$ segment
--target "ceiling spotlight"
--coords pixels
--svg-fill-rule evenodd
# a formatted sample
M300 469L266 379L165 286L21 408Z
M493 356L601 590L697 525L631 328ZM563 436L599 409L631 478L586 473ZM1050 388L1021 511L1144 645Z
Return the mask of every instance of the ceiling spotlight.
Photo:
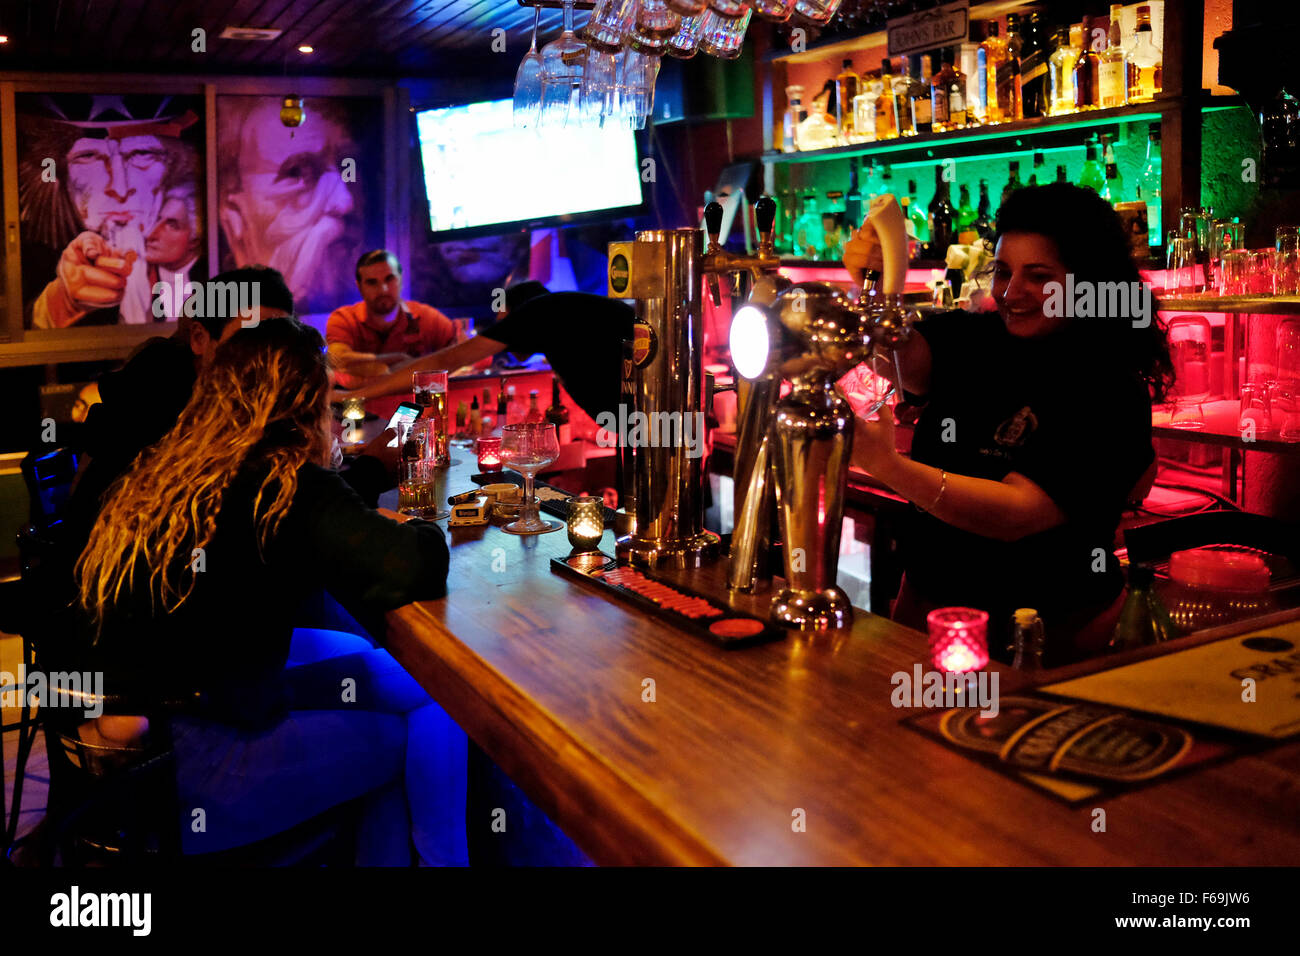
M314 47L305 44L301 45L297 48L299 52L305 54L309 54L314 52Z

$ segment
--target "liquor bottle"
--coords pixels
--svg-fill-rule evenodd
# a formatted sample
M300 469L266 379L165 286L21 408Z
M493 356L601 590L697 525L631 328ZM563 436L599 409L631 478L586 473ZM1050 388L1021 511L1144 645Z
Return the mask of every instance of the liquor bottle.
M856 161L850 159L850 175L849 188L844 197L845 205L845 217L846 225L850 231L855 231L861 224L864 217L864 208L863 197L859 187L859 175Z
M1045 171L1045 155L1040 151L1035 151L1033 155L1033 167L1028 184L1030 186L1035 186L1039 185L1039 170Z
M1023 33L1023 43L1020 55L1022 111L1024 118L1049 116L1049 104L1050 86L1048 76L1048 58L1051 52L1044 35L1040 14L1036 11L1029 14Z
M1076 111L1098 109L1100 102L1099 76L1098 76L1100 61L1098 55L1091 47L1092 17L1084 16L1081 32L1082 45L1073 71L1074 105Z
M950 78L946 76L946 65L942 60L941 53L931 53L932 75L931 80L932 132L943 132L950 128L948 86Z
M1023 672L1037 672L1044 668L1045 635L1042 621L1035 609L1022 608L1015 610L1013 618L1013 641L1014 655L1012 667Z
M915 135L911 112L911 92L912 78L910 72L910 59L899 65L903 68L900 73L895 75L893 79L895 110L895 124L901 137Z
M553 377L551 403L545 413L545 420L555 426L558 439L561 444L567 444L572 440L569 408L562 403L560 393L560 382L557 376Z
M482 413L480 408L478 396L474 396L471 403L469 417L469 435L476 436L483 434L483 428Z
M961 184L959 188L960 201L957 209L956 222L956 227L958 234L966 232L970 229L976 217L976 212L970 201L970 193L968 184Z
M782 148L784 152L793 152L799 150L798 133L800 125L804 118L802 99L804 89L803 85L791 85L786 88L787 107L783 117L783 143Z
M908 180L909 216L915 237L921 243L928 241L929 236L928 221L917 198L917 186L915 180Z
M506 385L504 376L499 378L497 401L496 406L496 421L498 426L504 426L507 422L507 416L509 408L509 397L506 390Z
M930 203L928 221L931 249L930 258L942 260L946 258L948 247L955 241L954 222L954 212L950 199L949 182L944 178L944 166L935 166L935 194Z
M836 79L836 117L842 141L847 144L853 140L856 131L853 110L853 102L858 93L859 78L854 70L850 59L846 58L842 61L843 69Z
M1163 604L1153 592L1154 572L1150 568L1131 563L1128 572L1128 583L1127 594L1108 648L1112 654L1157 644L1178 636L1176 628Z
M990 204L987 181L982 178L979 182L979 198L976 217L972 225L981 238L991 239L994 232L994 224L990 215Z
M970 125L970 113L967 99L968 77L957 65L956 48L947 48L945 52L945 59L953 75L949 90L949 129L960 129Z
M823 233L821 216L816 193L810 190L804 197L801 213L795 227L794 247L796 257L816 260L819 256L819 246Z
M1128 51L1129 75L1128 102L1133 103L1151 102L1162 87L1162 50L1155 44L1152 30L1150 6L1138 6L1136 13L1137 21L1134 35Z
M858 142L874 142L876 134L875 129L876 102L878 98L881 85L879 80L870 73L863 73L859 85L859 91L853 101L855 136Z
M1146 203L1148 219L1148 245L1153 246L1160 246L1162 233L1161 218L1162 163L1160 146L1161 140L1161 127L1159 123L1152 123L1149 127L1149 134L1145 161L1137 186L1137 198Z
M984 122L991 124L1001 122L997 99L997 70L1007 57L1007 42L999 36L999 25L995 19L986 22L986 38L981 44L977 57L980 70L980 76L978 81L979 95L979 104L976 109L977 114L982 116Z
M1007 55L1005 60L996 69L996 91L998 113L1001 123L1023 119L1020 54L1023 47L1023 40L1019 31L1019 14L1007 14L1008 27L1006 42Z
M1125 201L1122 177L1119 172L1118 166L1109 135L1103 137L1104 150L1102 159L1105 177L1105 183L1100 193L1102 198L1113 204Z
M911 79L909 86L909 107L911 114L911 125L914 134L924 134L932 132L932 118L929 58L925 58L915 54L911 59L910 69Z
M1098 72L1101 108L1111 108L1126 105L1128 83L1127 60L1122 44L1122 35L1120 22L1121 4L1111 4L1110 11L1109 42L1100 56Z
M506 414L502 424L513 424L522 421L524 410L516 398L516 388L513 384L507 387L507 397Z
M528 407L524 415L523 421L526 423L540 423L544 421L544 415L539 406L539 401L538 390L530 390Z
M882 141L899 137L897 98L890 59L882 59L881 76L882 89L876 101L876 141Z
M1055 49L1048 61L1049 69L1051 116L1064 115L1075 111L1073 76L1074 68L1081 50L1082 27L1076 25L1070 27L1068 31L1063 28L1057 31L1053 39Z
M1096 142L1089 141L1085 147L1085 159L1078 184L1081 187L1091 188L1098 193L1104 188L1105 182L1104 172L1098 162Z
M1023 187L1019 175L1019 161L1013 160L1009 162L1009 168L1008 181L1001 194L999 206L999 210L1004 206L1012 192Z
M1067 175L1067 167L1063 164L1058 164L1056 168L1056 182L1060 183L1064 183L1068 182Z

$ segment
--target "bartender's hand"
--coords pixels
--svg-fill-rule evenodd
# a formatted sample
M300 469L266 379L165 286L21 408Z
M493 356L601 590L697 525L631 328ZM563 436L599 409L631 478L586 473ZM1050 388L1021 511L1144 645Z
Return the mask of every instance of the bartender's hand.
M886 477L901 457L896 447L895 424L892 409L887 403L879 408L879 421L868 421L860 417L856 418L851 464L888 483Z
M875 228L867 219L862 224L845 244L842 261L854 284L860 286L867 271L883 271L884 266L882 249Z

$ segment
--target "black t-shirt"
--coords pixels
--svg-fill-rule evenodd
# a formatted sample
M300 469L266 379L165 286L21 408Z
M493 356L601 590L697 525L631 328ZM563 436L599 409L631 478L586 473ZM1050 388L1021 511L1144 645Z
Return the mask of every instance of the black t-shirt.
M944 605L970 605L990 612L991 635L1008 633L1010 615L1018 606L1038 609L1049 636L1078 627L1114 599L1123 585L1117 560L1110 550L1128 496L1153 460L1150 393L1140 380L1115 368L1112 355L1100 354L1087 340L1087 330L1076 326L1036 340L1011 336L997 313L952 312L933 316L916 325L932 352L931 389L914 435L911 458L956 474L1000 481L1014 471L1038 484L1067 516L1064 525L1014 541L1004 542L960 530L917 511L900 543L908 584L928 599Z
M506 317L480 333L507 346L509 351L522 355L543 353L573 400L593 419L603 412L617 413L621 395L622 342L631 338L635 314L632 308L620 300L578 292L561 292L536 297L513 309Z

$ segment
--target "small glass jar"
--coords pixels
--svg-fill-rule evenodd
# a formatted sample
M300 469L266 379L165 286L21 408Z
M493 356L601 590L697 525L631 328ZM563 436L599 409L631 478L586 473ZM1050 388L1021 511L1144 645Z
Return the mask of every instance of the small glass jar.
M567 525L568 538L575 551L586 552L598 550L604 531L603 498L588 496L570 498Z
M476 449L478 465L480 473L493 473L500 472L503 467L501 455L501 437L500 436L477 438Z
M940 671L958 673L981 669L987 665L989 660L987 638L988 613L982 610L964 607L938 608L928 614L929 647L933 665Z

